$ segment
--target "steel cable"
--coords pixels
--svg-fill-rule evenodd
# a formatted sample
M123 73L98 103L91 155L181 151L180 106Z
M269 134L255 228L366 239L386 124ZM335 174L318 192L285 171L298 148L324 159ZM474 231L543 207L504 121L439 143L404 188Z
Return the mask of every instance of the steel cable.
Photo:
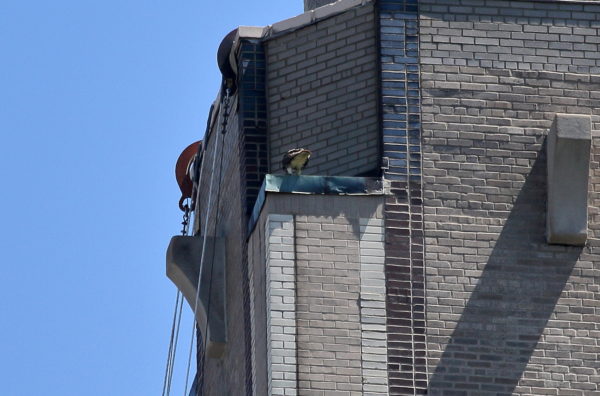
M200 290L200 284L204 265L209 221L213 202L212 197L213 186L214 180L216 160L219 155L222 159L223 152L219 145L220 140L224 140L224 134L227 123L229 96L230 92L227 88L223 110L223 120L221 138L217 135L216 139L215 150L213 157L212 165L213 173L212 171L209 187L208 202L204 226L204 231L201 258L197 284L197 288L194 305L194 319L190 344L188 355L188 359L184 392L184 396L187 396L187 392L189 383L189 373L191 365L191 359L196 328L196 318L199 300ZM207 312L206 321L206 326L208 326L209 317ZM204 160L201 166L201 178L204 165ZM208 344L208 339L204 344L204 348L206 348ZM205 331L204 337L207 337L207 332ZM214 253L214 245L213 247L213 255ZM216 217L214 222L217 222Z

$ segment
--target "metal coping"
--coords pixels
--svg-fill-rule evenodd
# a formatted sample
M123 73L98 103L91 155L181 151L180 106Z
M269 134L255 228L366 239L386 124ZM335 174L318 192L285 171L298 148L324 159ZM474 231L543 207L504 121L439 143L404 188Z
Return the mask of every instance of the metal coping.
M249 237L254 229L266 200L267 193L280 193L314 195L350 195L354 196L375 195L384 195L382 178L366 177L330 176L296 175L281 175L267 174L257 197L247 228L247 236Z

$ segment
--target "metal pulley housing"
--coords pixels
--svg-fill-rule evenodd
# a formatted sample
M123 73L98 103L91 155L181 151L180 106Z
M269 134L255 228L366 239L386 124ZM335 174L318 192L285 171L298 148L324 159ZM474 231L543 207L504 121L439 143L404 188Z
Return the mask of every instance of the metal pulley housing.
M234 54L231 53L239 30L236 28L226 35L220 44L217 54L217 62L223 78L223 86L225 89L229 89L232 94L236 91L237 69Z
M185 148L179 157L176 163L175 173L177 182L181 191L181 197L179 201L179 208L185 212L184 201L189 198L192 198L194 184L193 180L194 174L194 160L197 156L197 154L201 148L202 141L196 141Z

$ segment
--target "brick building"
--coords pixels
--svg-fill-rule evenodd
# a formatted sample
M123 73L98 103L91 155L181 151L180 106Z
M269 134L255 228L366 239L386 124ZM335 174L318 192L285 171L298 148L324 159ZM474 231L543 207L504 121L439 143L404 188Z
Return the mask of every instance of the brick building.
M224 86L212 109L197 172L196 221L192 240L204 249L197 318L199 331L198 372L193 392L202 395L600 395L600 167L600 6L595 1L543 0L305 0L305 13L267 27L239 27L224 44ZM200 264L196 260L187 272L175 258L168 265L170 275L193 306ZM280 163L283 153L296 146L310 149L313 154L302 176L284 176Z

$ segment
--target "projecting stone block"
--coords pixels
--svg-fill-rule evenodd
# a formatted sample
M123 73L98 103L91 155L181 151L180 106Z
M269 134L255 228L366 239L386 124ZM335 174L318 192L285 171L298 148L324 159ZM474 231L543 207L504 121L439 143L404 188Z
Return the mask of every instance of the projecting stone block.
M560 244L580 246L585 244L587 238L588 198L588 181L590 160L591 138L591 117L583 115L556 114L548 138L547 150L548 164L547 170L548 182L547 223L547 241L551 244Z
M198 281L203 248L203 237L183 236L174 236L169 245L166 257L166 269L167 275L182 293L193 310L197 299L199 303L196 312L196 319L202 332L206 329L206 334L202 334L207 356L214 358L219 358L223 356L227 338L227 333L225 317L225 244L223 238L208 237L206 241L206 250L200 283L200 289L198 295Z

